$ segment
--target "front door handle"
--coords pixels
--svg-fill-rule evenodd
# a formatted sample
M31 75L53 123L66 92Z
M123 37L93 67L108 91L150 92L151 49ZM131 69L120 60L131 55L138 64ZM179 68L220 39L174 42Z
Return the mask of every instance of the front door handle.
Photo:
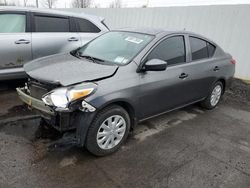
M184 79L188 77L188 74L184 73L182 73L179 77L180 79Z
M29 44L31 42L29 40L21 39L16 41L15 40L15 44Z
M220 70L221 69L217 66L215 66L213 70L216 71Z
M68 39L69 42L76 41L80 40L79 39L75 37L72 37Z

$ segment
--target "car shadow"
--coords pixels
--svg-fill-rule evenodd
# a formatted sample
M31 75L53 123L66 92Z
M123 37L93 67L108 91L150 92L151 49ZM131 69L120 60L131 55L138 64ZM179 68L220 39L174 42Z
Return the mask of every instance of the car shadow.
M16 80L10 80L4 81L0 81L0 92L6 92L15 90L17 87L21 87L25 85L23 84L28 80L26 79L18 79Z

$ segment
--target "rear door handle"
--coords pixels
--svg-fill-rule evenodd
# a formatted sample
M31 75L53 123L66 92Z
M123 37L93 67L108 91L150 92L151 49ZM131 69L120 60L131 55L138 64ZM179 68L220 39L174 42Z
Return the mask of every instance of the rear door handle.
M79 39L75 37L72 37L67 40L70 42L75 41L79 41Z
M184 73L182 73L179 77L180 79L184 79L188 77L188 74Z
M213 70L216 71L220 70L221 69L217 66L215 66Z
M29 40L21 39L16 41L15 40L15 44L29 44L31 42Z

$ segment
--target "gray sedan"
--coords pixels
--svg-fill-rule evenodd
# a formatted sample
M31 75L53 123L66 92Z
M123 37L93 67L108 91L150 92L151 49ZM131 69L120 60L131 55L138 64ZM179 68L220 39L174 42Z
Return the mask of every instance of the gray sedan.
M104 34L93 40L82 47L69 53L60 54L36 60L25 65L24 68L30 79L24 88L16 88L21 99L30 106L38 111L46 122L61 132L73 131L72 141L79 146L84 146L92 153L99 156L107 155L117 150L126 139L130 130L140 122L149 118L198 102L206 109L213 109L219 102L225 90L229 85L235 71L235 61L229 54L224 52L216 43L200 35L184 31L171 31L139 29L130 29L112 31Z

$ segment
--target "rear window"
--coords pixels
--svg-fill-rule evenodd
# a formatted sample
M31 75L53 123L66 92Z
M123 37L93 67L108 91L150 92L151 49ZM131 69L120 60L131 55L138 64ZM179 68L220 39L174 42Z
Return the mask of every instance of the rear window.
M215 49L216 49L214 45L208 42L207 41L208 53L209 57L212 57L214 55Z
M67 18L58 17L48 16L35 16L35 31L38 32L69 32L69 19Z
M190 37L190 43L192 56L192 60L197 60L212 57L214 54L216 47L212 44L204 40L194 37Z
M85 19L76 18L77 23L79 32L86 32L93 33L97 33L101 31L98 27L91 22Z

